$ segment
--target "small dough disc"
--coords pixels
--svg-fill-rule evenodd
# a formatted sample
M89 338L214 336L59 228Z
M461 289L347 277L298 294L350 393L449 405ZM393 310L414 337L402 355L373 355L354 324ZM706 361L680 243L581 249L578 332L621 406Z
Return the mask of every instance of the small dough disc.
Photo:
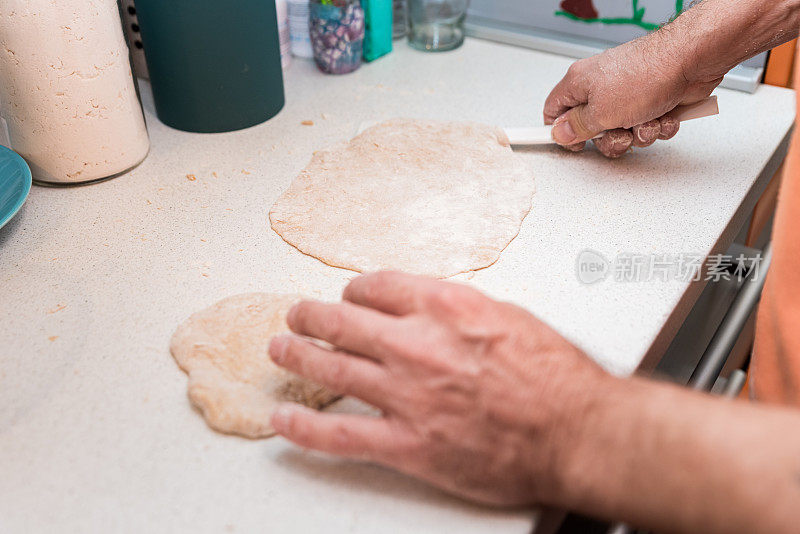
M396 270L442 278L490 266L518 233L522 222L531 209L535 186L531 173L519 156L514 154L503 131L495 127L478 124L397 119L371 127L347 143L315 153L311 161L274 205L270 213L271 227L290 244L330 265L358 271Z
M172 338L170 350L178 364L189 375L188 394L192 404L200 410L210 426L218 431L253 438L265 438L275 434L270 425L270 418L279 401L297 402L313 408L320 408L335 399L336 395L321 386L309 382L276 366L268 355L269 342L274 336L287 332L286 315L291 307L302 299L298 296L260 293L233 296L193 315L178 328Z

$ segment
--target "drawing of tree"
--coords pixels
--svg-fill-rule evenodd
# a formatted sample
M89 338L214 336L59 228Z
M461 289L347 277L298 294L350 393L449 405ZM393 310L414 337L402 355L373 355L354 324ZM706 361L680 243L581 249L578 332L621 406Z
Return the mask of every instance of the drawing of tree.
M636 25L648 31L652 31L659 28L660 24L655 23L644 20L645 8L639 6L639 0L631 0L631 17L606 18L600 17L594 5L592 0L562 0L560 7L561 9L554 14L577 21L585 23L597 23L615 25ZM677 17L684 9L684 0L676 0L675 5L675 13L672 18Z

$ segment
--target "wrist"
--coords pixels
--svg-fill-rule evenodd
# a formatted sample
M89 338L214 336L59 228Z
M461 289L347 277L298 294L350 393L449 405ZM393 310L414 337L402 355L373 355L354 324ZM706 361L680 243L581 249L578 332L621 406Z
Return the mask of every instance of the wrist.
M720 79L730 70L743 61L797 37L800 26L800 0L776 0L768 3L763 0L747 0L731 3L727 0L706 0L700 4L687 10L673 21L656 32L663 35L665 41L672 41L674 55L680 61L686 80L689 84L704 84Z
M554 474L556 502L551 504L574 510L591 511L601 509L608 510L617 507L613 496L618 494L609 486L629 478L625 475L625 452L635 441L634 436L643 429L642 420L651 419L650 408L663 391L660 385L638 379L622 379L609 375L605 375L594 384L586 387L587 393L571 407L571 415L564 420L562 447Z
M681 16L657 32L671 47L669 51L679 67L682 78L687 85L704 83L722 76L736 64L731 57L731 52L718 49L720 38L719 33L713 25L709 26L705 21L702 13L694 13L684 12Z
M592 365L583 373L570 377L569 384L562 383L555 386L558 391L554 408L556 413L551 419L551 429L541 446L548 451L549 461L545 473L535 473L536 503L573 509L585 493L587 467L599 459L608 438L603 434L613 426L618 400L626 396L627 381L613 376ZM541 450L532 452L541 454Z
M698 9L692 8L646 37L647 41L646 53L652 57L658 58L656 62L649 62L650 66L684 89L691 85L703 83L720 77L724 72L717 74L717 67L720 51L714 50L719 38L713 26L708 26L702 21L703 15ZM723 64L728 61L723 59Z

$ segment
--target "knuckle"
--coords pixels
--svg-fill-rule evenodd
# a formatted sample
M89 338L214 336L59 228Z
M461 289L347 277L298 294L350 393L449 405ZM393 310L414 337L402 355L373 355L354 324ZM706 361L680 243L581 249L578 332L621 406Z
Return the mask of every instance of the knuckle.
M345 287L342 293L343 299L348 300L362 292L363 292L363 288L366 282L365 276L360 276L350 281Z
M583 142L575 144L561 147L571 152L579 152L585 149L586 142Z
M374 328L366 331L364 340L365 344L373 348L378 352L383 353L387 352L392 353L396 352L397 345L394 341L393 336L384 331Z
M389 446L388 454L388 462L390 465L401 466L406 468L424 465L431 454L430 446L424 439L422 432L410 431L401 434L395 432L395 438Z
M373 343L382 354L384 358L388 361L394 360L398 358L403 359L414 359L419 351L419 344L417 340L405 335L381 335L376 337Z
M602 138L595 140L595 144L602 154L608 158L615 159L623 155L631 145L633 141L633 133L629 130L618 129L607 132Z
M567 71L567 77L576 78L582 75L584 67L584 60L580 60L572 63L569 67Z
M660 122L661 130L659 138L664 140L669 139L675 135L676 135L680 127L680 123L673 117L668 115L663 117L659 120Z
M416 431L416 427L426 424L423 422L404 420L395 416L388 416L386 420L389 426L388 435L390 438L384 445L385 452L387 453L387 459L392 459L389 463L393 465L397 462L408 465L411 461L424 457L428 451L426 444L422 438L422 433Z
M429 333L431 324L429 318L422 315L401 318L398 322L399 328L394 332L380 335L377 342L380 350L385 357L384 363L388 369L397 369L396 365L403 366L408 362L417 362L428 353L428 349L432 346Z
M380 287L384 286L389 283L392 277L392 273L388 271L379 271L369 276L371 283L374 286Z
M459 322L466 319L470 323L481 320L485 317L487 309L486 304L487 298L477 290L461 285L443 283L438 290L432 293L429 298L429 308L439 317L446 322L450 319Z
M634 125L633 130L634 134L640 137L647 138L651 137L659 132L661 128L659 121L655 120L653 120L640 124Z
M295 338L289 338L286 342L286 347L281 359L281 365L285 367L296 367L298 362L300 359L300 355L303 351L302 342Z
M328 387L329 387L341 393L348 389L348 385L350 380L349 370L345 363L344 356L340 355L336 355L336 357L331 358L325 362L326 366L325 377Z
M429 448L425 442L417 435L409 433L410 434L403 439L397 440L397 448L400 453L410 455L421 458L429 454Z
M301 301L292 307L287 316L287 324L293 329L303 327L308 313L310 303L307 301Z
M590 111L585 108L583 110L577 109L570 113L570 122L576 134L580 136L585 137L589 135L591 129L589 125L590 119L589 115Z
M388 274L385 272L380 272L369 276L369 277L364 280L364 285L362 291L367 302L375 302L381 295L388 282Z
M328 314L323 324L323 333L326 340L335 345L338 345L342 343L345 333L344 325L345 321L344 312L342 308L337 306Z
M338 422L335 427L332 429L331 438L332 445L339 450L349 450L353 448L354 442L353 434L348 426Z
M437 308L445 309L449 311L453 310L455 311L460 310L462 301L460 289L458 286L451 285L443 285L436 291L431 294L431 303Z
M308 430L297 415L296 413L290 413L287 417L285 424L287 434L295 441L303 443L307 443L309 439L309 434Z
M591 118L591 121L597 131L612 130L619 126L619 118L614 111L608 110L601 106L595 106L590 110L587 109L587 118Z

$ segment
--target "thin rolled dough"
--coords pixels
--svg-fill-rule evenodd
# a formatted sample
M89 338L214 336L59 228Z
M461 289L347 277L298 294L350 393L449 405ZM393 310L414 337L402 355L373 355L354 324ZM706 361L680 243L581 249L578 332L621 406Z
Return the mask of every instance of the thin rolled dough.
M469 122L445 122L396 119L371 127L347 143L315 153L310 162L273 206L270 213L271 226L288 243L330 265L358 271L397 270L442 278L491 266L518 233L522 222L530 210L535 189L533 176L519 156L514 154L504 133L498 128Z
M320 386L309 382L276 366L268 355L269 342L276 335L287 332L286 315L293 304L301 300L300 296L254 293L233 296L193 315L178 328L172 337L170 349L177 363L189 375L188 394L192 404L200 410L209 425L220 432L240 435L250 438L263 438L273 436L274 432L270 425L270 418L278 403L284 401L297 402L315 408L320 408L335 399L336 395Z

